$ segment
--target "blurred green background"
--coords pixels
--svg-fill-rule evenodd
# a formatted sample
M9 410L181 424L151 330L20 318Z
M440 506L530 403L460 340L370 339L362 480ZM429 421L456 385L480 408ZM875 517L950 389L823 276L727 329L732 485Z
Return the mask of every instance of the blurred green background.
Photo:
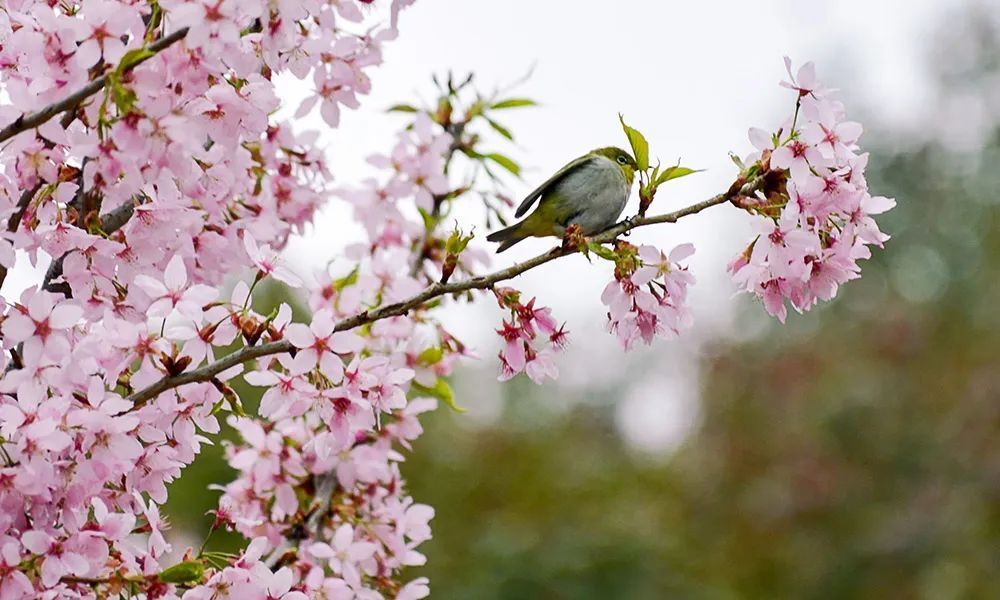
M782 326L767 322L760 307L742 298L740 322L762 330L749 341L715 341L702 366L701 415L699 428L673 453L659 457L633 452L615 428L614 396L547 411L553 391L518 380L501 388L504 399L499 416L486 424L442 409L424 419L427 431L404 467L413 497L435 506L434 539L422 547L429 564L409 574L430 576L434 597L487 599L724 598L1000 598L1000 142L1000 55L996 30L972 16L943 35L935 66L943 102L960 93L979 98L988 108L980 143L955 147L931 135L917 136L882 130L867 120L866 147L873 154L869 177L873 191L899 199L899 206L879 222L894 238L864 266L864 278L847 285L836 300ZM216 449L209 449L173 489L167 511L179 532L204 530L204 512L214 506L217 494L205 492L207 483L231 478ZM472 380L492 375L481 371L457 375ZM962 54L949 53L961 36Z

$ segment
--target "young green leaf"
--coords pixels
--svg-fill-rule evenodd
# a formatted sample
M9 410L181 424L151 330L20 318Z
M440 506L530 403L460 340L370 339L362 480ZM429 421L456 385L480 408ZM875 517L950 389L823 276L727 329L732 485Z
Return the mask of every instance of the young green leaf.
M613 250L595 242L591 242L588 244L589 250L602 258L614 262L617 260L617 256Z
M495 110L511 108L525 107L538 105L535 101L527 98L511 98L496 103L490 106L490 108Z
M639 170L644 171L648 169L649 165L649 147L646 138L637 130L627 125L624 121L623 115L619 114L620 121L623 129L628 139L632 149L634 157L638 166Z
M411 105L405 104L398 104L394 105L387 109L387 112L397 112L414 113L419 112L417 108Z
M204 576L205 566L201 561L195 560L187 560L172 566L160 572L157 576L161 582L179 584L200 582Z
M127 51L121 58L115 72L122 73L137 64L153 56L155 53L147 48L138 48Z
M660 174L657 180L655 180L654 185L659 185L668 181L702 171L679 166L674 166L666 169Z
M508 129L497 122L488 118L486 119L490 126L502 136L509 140L513 141L513 135Z
M491 153L484 156L486 158L494 162L516 176L520 176L520 166L515 161L504 155L497 153Z
M473 239L474 235L465 235L461 230L456 227L450 235L445 244L445 249L448 254L457 255L464 251L468 244Z
M419 354L417 360L418 364L430 366L437 364L444 356L444 349L440 347L432 347L426 349Z
M465 412L465 409L457 405L454 397L454 393L449 383L443 378L439 377L433 388L424 386L417 383L412 383L411 386L416 393L433 397L442 401L455 411L461 413Z
M348 287L354 285L358 280L359 270L356 266L349 274L333 281L333 285L334 289L339 292Z

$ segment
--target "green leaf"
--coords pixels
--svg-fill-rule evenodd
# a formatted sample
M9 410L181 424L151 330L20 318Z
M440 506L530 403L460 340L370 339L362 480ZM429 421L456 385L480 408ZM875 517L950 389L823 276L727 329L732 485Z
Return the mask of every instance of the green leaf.
M453 390L445 378L438 378L434 387L430 388L414 382L411 386L416 393L433 397L442 401L446 404L453 410L462 414L467 411L456 404Z
M732 162L739 168L740 172L746 171L746 166L743 161L739 156L730 151L729 156Z
M422 208L418 208L418 212L422 219L424 226L427 231L431 231L436 224L437 220L428 210Z
M348 287L354 285L358 280L359 270L356 266L349 274L334 281L333 284L335 290L339 292Z
M511 98L496 103L490 106L491 109L497 110L502 109L535 106L538 104L534 101L527 98Z
M125 53L120 60L116 69L117 73L122 73L139 63L155 55L155 53L147 48L136 48Z
M674 166L666 169L660 174L658 178L653 184L657 186L668 181L702 171L679 166Z
M417 361L419 364L431 366L440 362L444 355L444 350L440 347L430 347L421 352L418 356Z
M520 176L520 166L510 158L498 153L485 154L485 158L491 160L511 173L516 176Z
M414 113L419 112L417 108L411 105L405 104L398 104L392 106L388 108L386 112L397 112Z
M445 247L446 253L453 255L457 255L464 251L468 244L473 239L474 235L465 235L461 230L456 227L452 232L446 242Z
M179 584L200 582L204 576L205 566L201 561L195 560L187 560L172 566L160 572L158 576L161 582Z
M508 129L497 122L491 119L487 118L487 121L491 127L501 135L507 139L513 141L513 135Z
M623 115L619 114L620 122L632 148L633 154L640 171L646 171L649 166L649 146L645 137L637 130L627 125L624 121Z
M618 259L617 255L613 250L595 242L590 242L588 245L590 251L602 258L614 262Z

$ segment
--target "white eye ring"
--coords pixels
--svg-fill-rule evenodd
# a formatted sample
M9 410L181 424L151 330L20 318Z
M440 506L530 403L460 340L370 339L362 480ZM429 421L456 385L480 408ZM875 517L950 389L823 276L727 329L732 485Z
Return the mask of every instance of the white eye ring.
M624 156L620 156L616 159L618 163L623 165L627 163L627 161L625 157Z

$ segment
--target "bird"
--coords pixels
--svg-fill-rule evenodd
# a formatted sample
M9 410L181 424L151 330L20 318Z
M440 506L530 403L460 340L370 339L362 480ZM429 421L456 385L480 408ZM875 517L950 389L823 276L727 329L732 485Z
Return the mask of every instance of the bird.
M617 147L612 146L595 149L568 163L525 197L515 212L516 219L522 217L537 200L538 205L528 217L515 224L490 234L486 239L491 242L499 242L497 253L503 252L526 238L552 236L563 238L569 225L577 224L585 236L596 234L616 223L628 200L638 165L629 152Z

